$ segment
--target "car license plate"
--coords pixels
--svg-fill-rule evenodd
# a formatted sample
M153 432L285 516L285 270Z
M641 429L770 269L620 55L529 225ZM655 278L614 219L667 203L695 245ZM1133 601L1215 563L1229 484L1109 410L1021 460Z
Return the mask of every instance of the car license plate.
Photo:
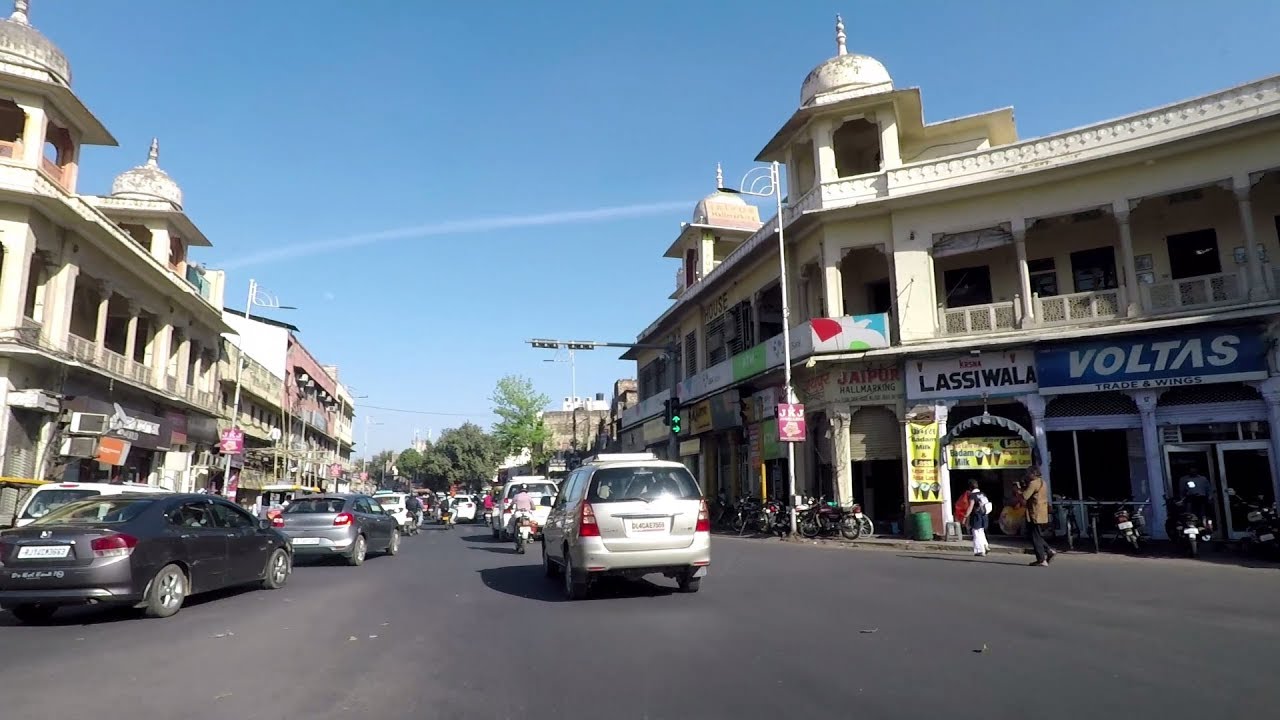
M70 545L50 545L48 546L26 546L20 547L17 556L20 559L67 558L70 552Z
M864 514L860 512L856 513L854 513L854 517L858 519L864 518Z
M1263 542L1267 542L1271 541L1275 539L1275 535L1268 533L1262 534L1258 536L1259 541Z
M630 531L638 533L663 532L667 531L667 524L665 520L635 520L630 522Z
M1188 536L1195 536L1200 534L1200 530L1197 528L1186 528L1183 533Z
M317 545L321 542L319 538L293 538L291 542L295 545Z
M1128 530L1133 528L1133 523L1130 521L1126 521L1117 524L1117 528L1121 530Z

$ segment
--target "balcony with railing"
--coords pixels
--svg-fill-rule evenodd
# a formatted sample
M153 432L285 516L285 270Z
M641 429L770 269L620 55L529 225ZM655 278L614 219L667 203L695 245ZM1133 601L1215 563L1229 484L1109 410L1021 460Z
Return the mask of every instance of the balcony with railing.
M1166 313L1244 303L1249 297L1239 272L1225 272L1157 282L1141 285L1143 304L1150 313Z
M1124 287L1118 287L1090 292L1080 292L1042 297L1033 293L1033 304L1035 320L1038 325L1048 326L1095 322L1116 319L1124 316L1128 301Z
M942 335L965 335L1014 330L1022 327L1023 321L1022 307L1019 296L1015 295L1012 300L1006 301L949 308L943 305L938 306L938 323Z

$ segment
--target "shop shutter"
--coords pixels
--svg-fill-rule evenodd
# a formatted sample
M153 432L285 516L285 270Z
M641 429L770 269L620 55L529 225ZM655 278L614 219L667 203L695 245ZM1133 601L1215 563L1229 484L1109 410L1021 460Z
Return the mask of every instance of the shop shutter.
M27 478L34 478L36 467L36 447L35 438L39 432L40 419L26 412L16 411L11 413L7 452L4 461L4 475L8 477Z
M1156 421L1158 425L1176 425L1218 422L1267 421L1267 408L1264 400L1249 400L1248 401L1192 404L1165 406L1158 406L1156 410Z
M853 413L850 423L850 456L852 461L901 459L904 435L896 415L889 409L882 407L864 407Z

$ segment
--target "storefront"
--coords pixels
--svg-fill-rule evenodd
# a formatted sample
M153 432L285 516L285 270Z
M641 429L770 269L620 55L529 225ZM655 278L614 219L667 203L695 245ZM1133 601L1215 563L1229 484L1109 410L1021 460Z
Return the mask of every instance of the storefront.
M886 530L896 524L900 528L906 499L903 457L903 409L904 388L901 369L896 363L825 363L806 373L797 391L821 440L816 443L819 468L819 492L844 504L860 501L864 511ZM831 487L825 486L823 466L830 467Z
M669 457L669 447L670 429L665 423L663 418L657 417L645 421L641 428L642 441L647 451L651 452L660 459L675 459Z
M1255 503L1260 495L1268 505L1275 501L1276 493L1270 408L1262 396L1268 379L1267 344L1260 327L1208 326L1189 330L1129 336L1098 342L1055 345L1038 350L1036 359L1041 393L1048 398L1045 420L1057 493L1076 499L1116 502L1131 499L1145 505L1150 533L1164 537L1165 496L1182 497L1188 479L1208 482L1211 509L1220 538L1238 538L1247 526L1247 508L1231 499L1228 488Z
M1034 354L1026 348L907 360L906 366L907 424L905 435L911 461L907 490L908 512L930 512L937 533L954 519L954 502L974 479L1000 508L997 518L1011 516L1018 502L1013 485L1030 464L1039 464L1044 454L1043 430L1038 421L1043 403L1039 395ZM1021 524L1002 523L1009 532L1021 532ZM991 530L999 533L1000 521Z
M65 433L76 441L65 444L77 454L63 458L66 462L63 479L70 482L134 482L158 484L163 472L163 453L170 449L173 429L167 420L118 403L108 403L86 396L75 396L64 401L64 408L72 412Z
M720 479L730 477L719 472L720 447L724 447L730 452L740 441L742 422L739 392L735 389L730 389L689 405L682 410L686 417L686 428L681 435L680 451L681 459L698 478L705 492L713 496L724 486Z

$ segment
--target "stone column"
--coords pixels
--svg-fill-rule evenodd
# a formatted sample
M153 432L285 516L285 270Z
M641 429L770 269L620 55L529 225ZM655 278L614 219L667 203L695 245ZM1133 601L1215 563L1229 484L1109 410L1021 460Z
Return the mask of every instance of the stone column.
M1267 405L1267 414L1270 431L1270 451L1272 471L1272 480L1274 497L1280 498L1280 430L1280 386L1280 377L1272 377L1257 385Z
M180 386L187 386L191 384L190 371L190 362L191 342L189 329L184 329L178 347L177 359L175 371L175 375Z
M103 281L100 288L101 292L100 300L98 306L94 339L95 344L100 350L105 348L105 338L109 316L109 306L113 291L111 283Z
M852 476L850 435L851 411L846 407L839 410L833 408L827 412L829 430L831 434L831 445L833 477L833 484L837 501L843 506L853 502Z
M31 264L35 255L35 240L26 226L5 223L6 229L15 231L0 234L4 241L4 257L3 266L0 270L0 332L21 327L25 312L25 308Z
M1012 221L1011 226L1017 258L1017 267L1022 298L1023 324L1034 324L1035 318L1034 302L1031 292L1031 287L1026 247L1026 224L1024 219L1019 218Z
M1262 263L1258 250L1258 244L1251 202L1252 183L1247 175L1233 178L1233 190L1236 197L1244 239L1247 260L1248 282L1248 299L1253 302L1267 300L1267 285L1263 277Z
M1159 394L1155 391L1135 391L1130 394L1138 408L1141 420L1150 507L1148 531L1153 538L1166 539L1164 498L1168 491L1164 477L1164 466L1161 448L1159 430L1156 423L1155 416Z
M939 528L939 533L945 533L945 524L955 521L949 473L950 469L942 456L945 452L945 448L939 447L938 470L938 479L942 501L941 509L943 528ZM935 408L935 419L938 425L938 435L940 439L947 433L949 409L956 401L937 401Z
M39 167L43 156L47 123L47 116L43 107L25 105L21 105L25 118L23 133L23 157L19 159L28 167Z
M159 320L152 340L151 355L151 365L150 369L153 384L159 388L167 388L166 379L170 362L172 337L174 330L171 320Z
M882 170L888 170L901 166L901 157L896 113L889 109L877 111L876 119L880 135Z
M1040 466L1043 481L1047 490L1051 493L1050 455L1047 440L1047 434L1044 427L1045 410L1047 403L1044 397L1034 392L1020 397L1020 401L1027 408L1033 424L1032 432L1036 442L1036 449L1040 459Z
M828 120L819 120L814 123L812 133L815 158L815 164L818 174L817 183L818 187L825 182L830 182L838 178L838 173L833 143L833 131L832 122Z
M170 244L170 236L167 227L162 223L148 223L147 227L152 236L149 250L151 255L162 265L167 268L169 264L171 247Z
M126 341L125 356L132 362L136 353L137 345L137 338L140 309L136 303L129 301L127 305L128 320L126 334Z
M1123 272L1126 303L1125 313L1127 317L1134 317L1141 314L1142 310L1140 299L1140 288L1137 277L1130 221L1130 202L1126 199L1113 202L1112 212L1117 224L1120 246L1120 253Z
M49 291L46 300L44 327L46 336L55 348L65 349L70 326L75 288L78 281L79 268L73 261L68 251L64 249L60 267L48 283Z
M821 311L827 317L837 318L845 315L841 266L844 255L843 249L824 243L822 250L822 279L823 307Z

